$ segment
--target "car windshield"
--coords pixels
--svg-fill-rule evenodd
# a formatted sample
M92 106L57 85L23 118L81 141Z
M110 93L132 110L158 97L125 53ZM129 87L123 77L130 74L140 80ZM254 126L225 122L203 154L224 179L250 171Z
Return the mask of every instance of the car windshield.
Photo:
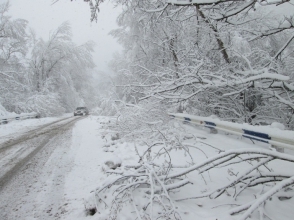
M83 107L77 107L76 111L77 110L85 110L87 108Z

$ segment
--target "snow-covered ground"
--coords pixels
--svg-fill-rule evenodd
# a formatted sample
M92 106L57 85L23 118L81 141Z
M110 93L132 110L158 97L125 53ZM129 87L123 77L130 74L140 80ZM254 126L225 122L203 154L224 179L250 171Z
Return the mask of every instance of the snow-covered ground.
M103 220L108 218L107 205L100 206L94 198L95 189L110 177L107 172L112 171L105 163L110 162L123 164L114 171L120 173L126 166L138 164L139 158L137 152L141 155L147 149L140 143L135 143L139 152L135 150L134 143L127 142L117 136L109 127L110 117L90 116L78 121L71 130L65 131L51 141L45 149L36 156L23 170L18 178L0 194L0 210L5 219L92 219ZM210 134L208 129L185 125L175 121L174 125L176 129L183 129L197 137L196 140L187 138L185 143L198 147L189 152L194 158L194 162L198 164L210 157L220 153L214 147L222 150L251 148L268 149L268 145L260 143L253 145L250 140L226 134ZM183 219L224 220L239 219L240 216L228 216L227 209L259 197L254 191L249 191L241 195L237 200L233 200L228 194L215 199L206 198L174 202ZM248 168L237 165L231 165L230 170L213 170L200 176L197 172L188 176L191 183L171 194L171 198L175 200L205 193L227 182L240 172ZM282 220L292 220L294 215L294 198L277 202L275 198L268 202L266 212L277 219ZM56 120L56 118L38 119L24 121L18 121L14 123L5 125L7 130L11 132L15 128L19 132L46 123ZM183 151L169 153L176 165L181 165L189 161L189 157ZM122 212L118 219L135 219L134 210L131 205L127 210ZM293 171L294 166L282 162L276 164L275 171ZM94 216L87 216L85 211L95 207L95 202L99 209ZM108 195L104 198L106 202L113 195ZM144 198L133 198L139 202ZM258 219L257 215L253 215L252 219ZM1 125L0 129L6 130Z

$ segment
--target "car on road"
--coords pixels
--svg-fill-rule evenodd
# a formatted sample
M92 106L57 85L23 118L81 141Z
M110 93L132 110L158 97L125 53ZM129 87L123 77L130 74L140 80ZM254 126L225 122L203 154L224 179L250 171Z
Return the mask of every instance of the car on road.
M74 116L83 115L88 115L89 114L89 110L85 107L77 107L75 111L74 112Z

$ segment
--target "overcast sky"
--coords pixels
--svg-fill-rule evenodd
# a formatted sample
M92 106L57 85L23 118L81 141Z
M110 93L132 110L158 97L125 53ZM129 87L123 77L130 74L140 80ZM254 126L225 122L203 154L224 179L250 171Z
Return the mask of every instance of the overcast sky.
M90 22L90 10L89 5L82 0L60 0L56 3L52 5L53 0L10 0L10 6L9 14L14 18L21 18L29 21L29 27L33 28L38 36L47 41L50 30L55 30L59 25L66 21L69 21L72 27L73 37L73 41L78 44L82 44L89 40L93 40L96 44L94 58L98 70L104 71L106 73L111 72L108 67L108 63L112 58L113 53L122 49L113 37L108 34L111 30L117 28L116 19L121 9L115 7L110 3L108 1L103 4L98 18L98 22ZM5 0L0 0L1 4L7 1Z

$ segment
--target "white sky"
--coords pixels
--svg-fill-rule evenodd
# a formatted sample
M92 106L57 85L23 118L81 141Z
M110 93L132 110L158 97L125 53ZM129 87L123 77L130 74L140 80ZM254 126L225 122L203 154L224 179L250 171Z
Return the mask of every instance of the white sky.
M112 58L113 53L121 51L121 47L112 36L108 34L111 30L117 28L116 19L120 11L120 8L115 8L112 4L107 1L102 5L100 14L99 12L98 22L90 22L90 9L88 4L82 0L60 0L56 3L52 5L52 0L10 0L10 6L9 14L14 18L21 18L29 21L29 27L33 28L39 38L40 37L47 41L50 30L55 30L59 25L66 21L70 22L72 28L73 40L76 44L82 44L89 40L93 40L96 44L94 58L97 67L96 69L105 72L106 74L110 72L108 65L109 62ZM6 2L6 0L0 0L0 4Z

